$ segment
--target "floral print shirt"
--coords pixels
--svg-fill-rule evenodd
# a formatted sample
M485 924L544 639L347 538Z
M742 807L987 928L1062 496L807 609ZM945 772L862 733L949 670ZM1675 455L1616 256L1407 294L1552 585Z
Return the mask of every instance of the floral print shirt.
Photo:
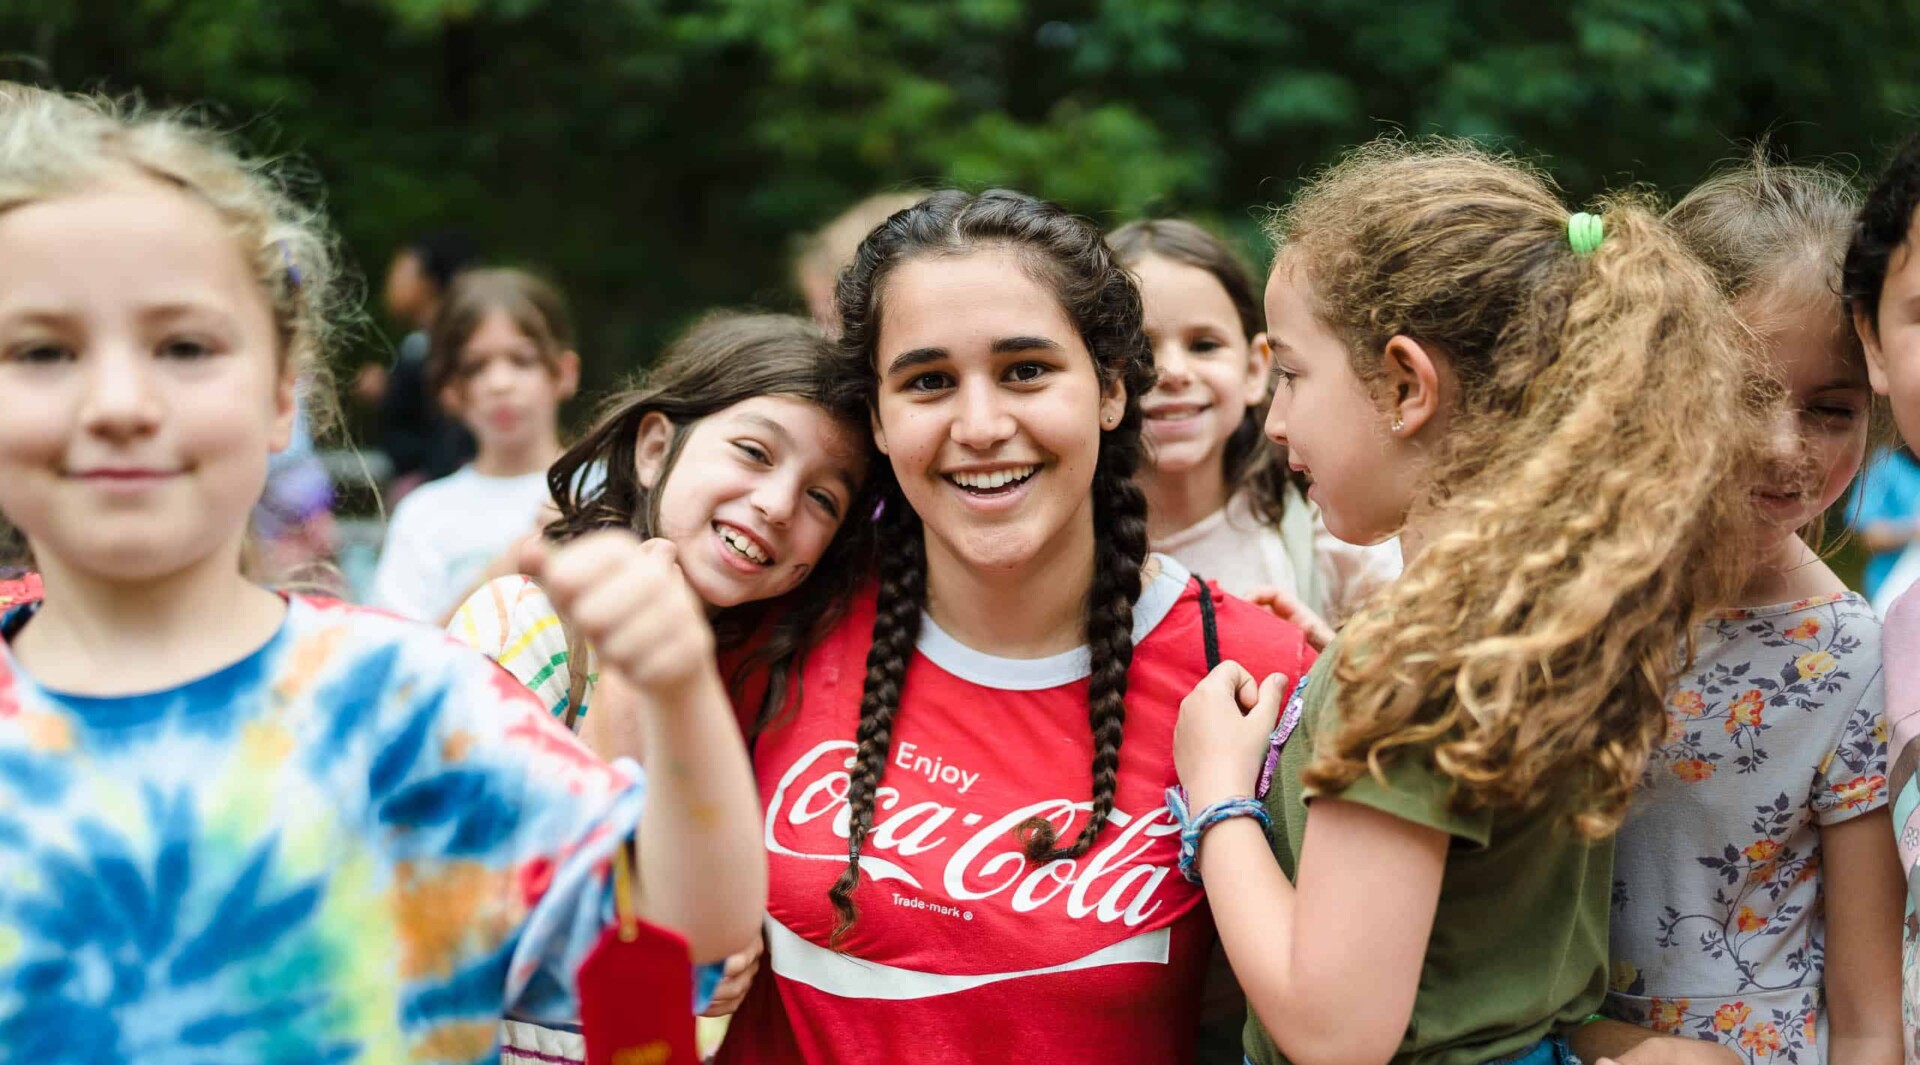
M1888 767L1878 621L1862 597L1847 593L1787 604L1720 613L1702 632L1695 668L1670 697L1666 737L1650 762L1647 781L1618 836L1611 941L1613 975L1607 1015L1668 1033L1716 1040L1747 1060L1805 1064L1825 1061L1823 884L1820 869L1820 830L1886 805Z
M643 794L630 763L610 768L581 747L520 684L480 655L431 629L354 607L292 597L282 627L260 650L219 671L169 690L121 697L76 696L42 688L0 647L0 1062L481 1062L497 1060L496 1032L505 1007L547 1018L572 1016L574 973L612 920L610 857L638 823Z

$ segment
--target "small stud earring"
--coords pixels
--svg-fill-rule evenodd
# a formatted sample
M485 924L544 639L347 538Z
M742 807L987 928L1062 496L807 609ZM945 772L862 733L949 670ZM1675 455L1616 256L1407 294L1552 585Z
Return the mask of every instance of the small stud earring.
M1403 431L1405 427L1403 418L1397 416L1394 420L1391 426L1391 431L1395 433L1399 433Z

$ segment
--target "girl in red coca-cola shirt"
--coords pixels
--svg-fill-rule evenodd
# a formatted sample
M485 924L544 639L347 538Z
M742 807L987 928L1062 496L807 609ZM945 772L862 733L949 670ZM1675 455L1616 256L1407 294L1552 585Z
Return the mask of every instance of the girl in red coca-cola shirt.
M771 870L765 962L734 1019L720 1062L1186 1061L1191 1053L1203 963L1214 933L1201 891L1178 872L1179 826L1165 807L1177 706L1217 657L1232 657L1259 675L1299 676L1312 657L1299 629L1197 582L1175 560L1147 553L1144 498L1132 479L1140 458L1140 399L1154 382L1138 292L1094 227L1051 204L1010 192L937 193L871 232L839 284L845 378L869 403L884 485L879 575L807 657L786 708L758 730L754 750Z

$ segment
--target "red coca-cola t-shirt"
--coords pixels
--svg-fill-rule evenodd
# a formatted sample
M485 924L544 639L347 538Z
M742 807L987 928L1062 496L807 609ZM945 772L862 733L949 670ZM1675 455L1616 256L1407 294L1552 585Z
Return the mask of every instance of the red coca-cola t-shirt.
M1040 866L1025 861L1012 830L1033 815L1052 816L1062 839L1073 839L1091 806L1086 650L1033 660L1002 659L971 651L926 619L906 682L855 900L860 916L836 952L827 947L836 918L826 893L848 861L846 790L875 606L871 587L804 663L802 709L782 715L758 737L754 751L770 867L767 959L728 1032L719 1063L1089 1062L1190 1060L1212 924L1201 893L1177 872L1178 828L1165 809L1164 791L1177 780L1171 746L1180 703L1207 671L1197 584L1176 561L1157 555L1160 571L1135 606L1135 647L1113 819L1084 857ZM1276 671L1298 680L1314 657L1298 628L1213 589L1221 652L1259 676Z

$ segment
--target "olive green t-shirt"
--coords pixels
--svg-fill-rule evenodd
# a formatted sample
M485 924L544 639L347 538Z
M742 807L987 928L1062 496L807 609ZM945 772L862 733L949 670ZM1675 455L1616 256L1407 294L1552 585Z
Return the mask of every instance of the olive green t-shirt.
M1576 1024L1599 1008L1606 988L1612 843L1593 845L1578 839L1566 814L1551 806L1531 814L1457 813L1449 804L1450 781L1427 760L1408 750L1387 765L1387 787L1364 775L1338 797L1451 835L1437 909L1407 1033L1392 1061L1409 1065L1474 1065L1521 1051L1554 1031ZM1286 876L1295 880L1310 807L1300 777L1312 758L1316 738L1332 727L1338 713L1333 670L1335 648L1330 647L1308 674L1299 723L1283 750L1265 805L1272 819L1269 841ZM1286 1061L1258 1017L1250 1012L1244 1035L1248 1056L1259 1065L1280 1065Z

